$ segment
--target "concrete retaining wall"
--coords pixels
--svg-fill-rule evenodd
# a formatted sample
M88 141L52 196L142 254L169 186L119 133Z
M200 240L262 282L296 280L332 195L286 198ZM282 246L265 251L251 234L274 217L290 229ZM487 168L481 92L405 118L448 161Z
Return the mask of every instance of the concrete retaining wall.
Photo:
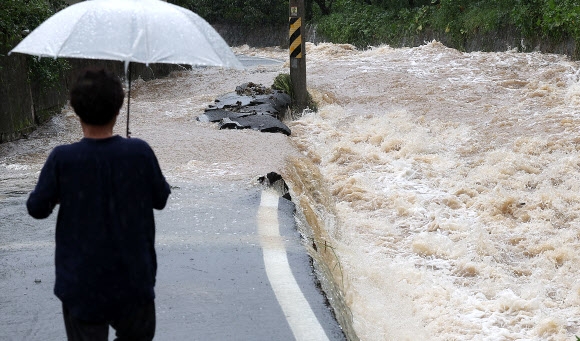
M114 72L122 78L125 77L123 62L76 59L68 59L72 69L60 76L58 83L51 89L41 89L40 85L33 82L28 81L28 56L15 54L9 56L0 58L0 143L10 141L24 137L36 127L46 121L53 115L60 112L68 100L70 86L72 85L79 71L88 66L92 65L103 66ZM147 67L143 64L132 64L132 79L140 78L147 80L168 75L171 71L182 68L180 66L164 64L155 64Z
M22 57L9 58L7 57L0 57L0 142L12 140L19 137L28 131L33 127L35 121L31 89L30 85L27 80L27 70L26 59Z

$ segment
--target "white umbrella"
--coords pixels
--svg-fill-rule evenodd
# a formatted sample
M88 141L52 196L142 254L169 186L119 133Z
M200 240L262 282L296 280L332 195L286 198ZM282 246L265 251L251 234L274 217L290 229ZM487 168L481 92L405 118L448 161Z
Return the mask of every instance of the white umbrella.
M127 121L127 136L129 131L130 70L128 66L131 61L145 64L156 63L184 64L196 66L216 66L238 68L244 68L225 41L203 18L184 8L158 0L92 0L78 3L66 8L49 18L33 31L9 53L15 52L44 57L60 57L113 60L124 61L129 85Z

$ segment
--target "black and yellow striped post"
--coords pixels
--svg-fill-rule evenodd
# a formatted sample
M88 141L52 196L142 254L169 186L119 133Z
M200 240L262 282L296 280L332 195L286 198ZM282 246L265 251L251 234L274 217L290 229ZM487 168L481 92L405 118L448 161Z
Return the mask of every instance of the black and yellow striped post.
M306 108L308 99L306 84L306 56L303 24L304 12L304 0L290 0L289 39L290 67L290 76L294 92L294 101L293 106L301 111Z
M302 59L302 43L301 26L302 22L300 17L290 17L290 33L289 31L290 38L290 42L289 40L290 45L289 49L290 49L290 58Z

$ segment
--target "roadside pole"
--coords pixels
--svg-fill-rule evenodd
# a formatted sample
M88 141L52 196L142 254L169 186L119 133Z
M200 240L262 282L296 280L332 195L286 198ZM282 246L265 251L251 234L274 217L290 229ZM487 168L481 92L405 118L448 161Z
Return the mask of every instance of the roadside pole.
M304 0L290 0L289 3L290 8L289 31L290 74L291 80L295 97L293 105L299 110L306 109L308 102L308 98L306 84L306 57L305 42L303 38L304 28L303 30L304 18Z

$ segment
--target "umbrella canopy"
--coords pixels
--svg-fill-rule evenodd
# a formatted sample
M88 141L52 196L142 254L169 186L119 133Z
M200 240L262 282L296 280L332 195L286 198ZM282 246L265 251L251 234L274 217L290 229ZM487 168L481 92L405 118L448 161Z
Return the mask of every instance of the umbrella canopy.
M44 57L60 57L125 61L125 73L131 61L146 64L155 63L184 64L195 66L216 66L238 68L244 68L225 41L203 18L184 8L158 0L92 0L81 2L63 9L48 19L35 29L10 52L20 53ZM130 94L130 68L128 77ZM127 136L129 134L127 120Z
M241 64L223 39L203 18L184 8L158 0L92 0L81 2L66 8L49 18L33 31L11 51L44 57L61 57L115 60L148 64L153 63L163 63L242 68Z

